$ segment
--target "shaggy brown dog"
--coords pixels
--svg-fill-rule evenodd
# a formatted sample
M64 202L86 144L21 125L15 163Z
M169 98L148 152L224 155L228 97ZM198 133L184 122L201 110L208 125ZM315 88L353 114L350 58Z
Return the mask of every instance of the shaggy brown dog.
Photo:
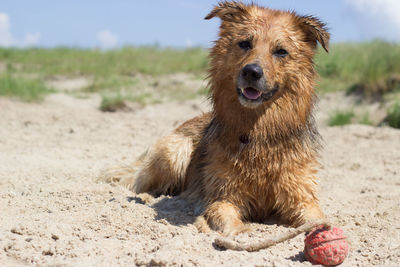
M219 17L222 21L219 37L211 51L210 85L213 108L211 112L188 121L175 130L173 134L158 141L152 149L138 160L135 168L121 168L105 175L105 180L126 185L137 193L148 192L157 195L161 194L182 195L191 199L199 200L204 206L203 217L211 228L226 235L235 234L246 230L243 220L263 222L271 213L278 213L283 221L293 226L297 226L307 221L323 217L316 194L316 159L319 146L319 135L315 126L312 113L315 98L314 81L316 73L312 62L318 42L328 51L329 34L323 23L311 16L300 16L293 12L273 10L252 4L248 5L233 1L219 3L205 19Z

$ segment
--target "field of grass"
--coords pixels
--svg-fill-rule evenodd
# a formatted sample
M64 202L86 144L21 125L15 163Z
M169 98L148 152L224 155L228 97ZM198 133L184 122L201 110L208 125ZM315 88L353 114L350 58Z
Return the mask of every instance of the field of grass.
M342 126L351 123L353 118L355 115L353 111L347 111L349 110L343 111L338 110L331 114L330 115L328 123L329 126Z
M193 73L203 78L207 68L207 50L202 48L179 49L171 48L160 48L153 45L148 47L128 47L108 51L66 48L42 49L38 48L26 49L20 49L0 48L0 62L6 65L9 71L35 74L44 79L55 75L72 76L92 76L96 82L92 88L100 88L125 82L120 77L129 77L138 73L146 74L155 76L180 72ZM375 41L366 43L352 43L332 44L329 55L321 50L316 57L316 65L321 78L318 87L321 92L345 90L349 92L356 91L367 95L400 89L400 45L388 43L381 41Z
M389 126L400 129L400 102L396 102L389 108L388 113L386 120Z
M316 58L317 69L321 77L319 85L319 90L323 92L338 91L343 90L349 93L357 93L367 97L377 95L381 95L388 92L400 89L400 45L396 44L392 44L380 41L375 41L366 43L350 43L336 44L332 45L329 54L319 52Z
M26 49L20 49L0 48L0 63L3 67L3 76L9 80L16 81L5 88L0 87L0 95L12 95L23 100L35 100L35 96L38 96L36 100L40 100L39 91L44 93L52 91L43 83L56 77L64 77L65 79L77 77L89 77L92 83L81 90L88 93L99 92L103 97L103 107L113 99L124 98L128 101L138 102L142 104L159 103L161 98L168 99L175 98L179 100L193 98L205 91L203 87L188 90L180 82L167 84L163 83L163 88L156 88L158 83L158 77L180 73L189 73L193 79L204 79L207 66L207 50L200 48L180 49L152 47L126 47L120 49L107 51L84 49L63 48L45 49L38 48ZM36 85L32 89L32 97L26 96L27 92L22 91L21 84L31 81ZM148 76L144 81L139 77ZM155 90L148 90L153 86ZM150 80L148 77L156 77ZM157 93L157 97L152 97Z
M26 49L0 48L0 95L4 95L16 97L26 101L37 101L53 90L47 86L45 82L58 77L70 78L86 77L91 81L89 85L81 89L84 94L99 93L103 96L102 110L108 110L107 106L119 106L124 101L131 101L143 104L151 104L174 99L181 100L193 98L206 92L205 83L201 85L195 85L169 79L169 77L181 72L190 75L190 79L200 81L206 77L208 61L207 57L208 51L200 47L187 49L167 48L162 48L155 46L147 47L126 47L109 51L67 48L54 48L50 49L34 48ZM365 43L351 43L333 44L328 55L321 48L315 59L317 70L320 75L317 88L320 93L339 91L355 94L362 99L375 99L392 98L393 91L398 98L400 90L400 45L379 41L374 41ZM331 118L333 124L341 124L344 120L348 120L348 115L338 113ZM367 115L360 123L370 123Z
M349 124L356 123L366 125L374 125L373 121L371 121L369 113L367 112L361 115L361 114L357 115L353 110L335 110L335 111L330 114L329 113L328 124L330 126L343 126Z
M98 50L65 48L43 49L39 48L25 49L18 49L0 48L0 62L7 64L8 68L27 73L31 73L38 74L42 77L57 75L73 76L86 75L105 78L119 76L129 76L136 73L140 73L152 75L168 74L173 73L180 72L203 73L207 66L207 50L200 48L180 49L168 48L150 47L127 47L115 50L106 51Z
M16 78L7 73L0 75L0 96L7 96L17 98L29 102L33 102L42 100L45 95L53 91L46 86L42 81L36 79L32 79Z

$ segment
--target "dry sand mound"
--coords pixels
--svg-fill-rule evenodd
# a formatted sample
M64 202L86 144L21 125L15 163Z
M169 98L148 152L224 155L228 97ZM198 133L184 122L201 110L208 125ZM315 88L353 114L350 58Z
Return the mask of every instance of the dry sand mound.
M179 123L207 109L205 104L198 101L150 106L133 112L103 113L97 110L99 98L77 99L60 94L52 95L42 104L28 104L0 98L0 262L2 266L28 265L105 266L115 265L194 266L294 266L312 265L304 260L303 250L303 235L269 249L254 253L217 250L213 245L217 233L199 234L192 223L194 219L192 207L179 198L162 197L144 202L140 197L124 189L94 182L101 169L107 166L120 163L129 163L159 137L168 133ZM345 230L352 244L352 249L343 266L400 266L400 131L388 128L375 128L367 126L352 125L341 128L321 128L325 143L322 162L320 191L322 207L335 224ZM252 224L254 231L237 237L239 241L259 240L278 233L285 232L287 228L272 223L268 225Z

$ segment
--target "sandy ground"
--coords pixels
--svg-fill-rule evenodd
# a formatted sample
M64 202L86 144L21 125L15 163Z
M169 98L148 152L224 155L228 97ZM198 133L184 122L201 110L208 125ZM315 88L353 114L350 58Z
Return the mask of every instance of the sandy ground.
M213 232L206 234L199 233L193 225L194 218L192 207L180 198L161 197L146 203L139 197L125 189L95 182L95 178L104 167L121 163L129 163L159 137L168 133L181 122L208 109L206 103L199 101L155 105L129 112L103 113L98 110L100 98L78 99L60 93L49 96L43 104L31 104L0 98L0 266L36 265L41 266L133 266L137 265L160 266L310 266L303 256L303 235L266 250L252 253L245 252L221 251L213 246L213 240L219 235ZM322 207L335 224L344 230L353 246L343 266L400 266L400 130L354 125L336 128L320 127L325 141L325 148L322 153L322 161L320 191ZM272 223L263 225L252 224L253 231L236 237L240 242L261 240L289 230L283 226Z

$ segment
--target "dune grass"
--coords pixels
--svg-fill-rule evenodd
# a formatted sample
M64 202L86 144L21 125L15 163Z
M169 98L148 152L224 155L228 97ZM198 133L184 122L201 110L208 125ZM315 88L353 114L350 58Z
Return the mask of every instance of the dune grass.
M353 119L355 115L353 111L345 110L337 110L331 114L330 115L328 121L328 125L331 126L341 126L346 125L352 123L352 119Z
M169 48L162 48L155 46L145 47L126 47L119 49L106 51L90 49L59 48L45 49L38 48L22 49L0 48L0 61L16 72L31 73L37 74L43 78L56 75L73 76L93 76L96 82L91 90L117 84L126 77L131 77L138 73L146 74L155 76L180 72L193 73L203 77L206 71L208 62L206 49L200 47L187 49ZM364 95L383 94L389 91L400 90L400 45L379 41L374 41L363 43L350 43L332 44L329 55L320 49L315 60L320 78L317 89L321 92L339 91L356 92Z
M114 112L120 110L126 109L127 105L126 104L125 99L122 95L118 94L113 96L105 95L102 96L102 100L100 106L100 110L106 112Z
M344 90L350 93L357 93L366 96L382 95L388 92L400 89L400 45L379 41L374 41L365 43L350 43L336 44L332 45L329 55L320 51L316 58L317 69L321 77L319 88L321 92Z
M389 126L400 129L400 102L396 102L389 108L388 113L386 120Z
M94 93L92 92L111 91L118 91L123 88L132 87L138 84L138 80L129 76L115 76L101 77L95 76L95 77L92 83L88 86L82 89L85 90L83 91Z
M90 49L58 48L46 49L38 48L22 49L0 48L0 61L5 63L14 65L23 72L34 73L38 73L42 76L60 75L71 76L88 75L102 78L121 75L126 76L133 75L139 73L154 75L167 74L179 72L201 73L207 68L207 50L200 48L181 49L169 48L160 48L156 46L149 46L147 47L126 47L119 49L106 51Z
M37 86L32 87L32 95L37 95L39 82L48 80L55 76L67 77L89 77L93 82L81 90L87 93L100 93L105 101L100 108L110 105L110 98L114 102L121 98L142 104L158 103L162 97L169 95L168 99L175 97L180 100L197 97L196 88L183 88L182 84L164 86L155 90L149 90L148 78L144 80L140 77L144 75L154 77L155 82L161 76L178 73L190 73L192 78L204 79L208 61L207 57L208 51L203 48L180 49L176 48L162 48L155 46L147 47L125 47L120 49L105 51L100 50L67 48L62 47L49 49L35 48L26 49L6 48L0 48L0 64L6 67L6 72L18 76L28 77L33 76L37 77L33 83ZM13 86L8 88L8 95L12 94L12 90L16 90L14 94L21 94L20 90ZM26 79L17 82L21 83L30 81ZM29 100L28 96L23 99ZM197 89L204 91L201 87Z
M17 78L8 73L0 75L0 96L8 96L17 98L24 101L30 102L34 102L42 100L44 96L53 91L46 86L43 82L39 80L31 79Z
M52 90L45 86L45 82L56 76L67 77L87 77L93 82L88 86L80 91L86 93L101 93L103 100L100 109L117 108L127 101L132 101L141 104L150 104L173 100L183 100L197 97L207 91L204 85L195 85L166 77L179 73L189 73L192 80L200 80L205 77L208 65L207 50L199 47L187 49L169 48L162 48L155 45L145 47L126 47L114 50L105 51L93 49L66 48L62 47L49 49L39 48L20 49L12 48L0 48L0 77L0 95L17 97L26 101L37 101ZM317 70L320 76L317 86L318 93L341 91L358 94L362 99L371 97L382 96L383 101L393 100L393 95L398 97L400 90L400 45L379 41L374 41L363 43L344 43L331 45L329 55L320 49L315 59ZM371 123L368 115L356 120L353 113L348 111L335 111L330 118L329 125L342 125L356 121L367 124ZM396 107L388 110L396 119ZM397 125L394 121L390 125Z
M366 112L358 121L358 123L365 125L373 125L373 123L368 112Z
M144 106L144 105L160 103L161 101L157 98L154 97L154 94L147 92L136 92L126 91L120 90L122 91L112 92L106 91L101 94L102 99L100 105L99 109L108 112L112 112L120 110L128 110L129 108L126 102L133 102Z

